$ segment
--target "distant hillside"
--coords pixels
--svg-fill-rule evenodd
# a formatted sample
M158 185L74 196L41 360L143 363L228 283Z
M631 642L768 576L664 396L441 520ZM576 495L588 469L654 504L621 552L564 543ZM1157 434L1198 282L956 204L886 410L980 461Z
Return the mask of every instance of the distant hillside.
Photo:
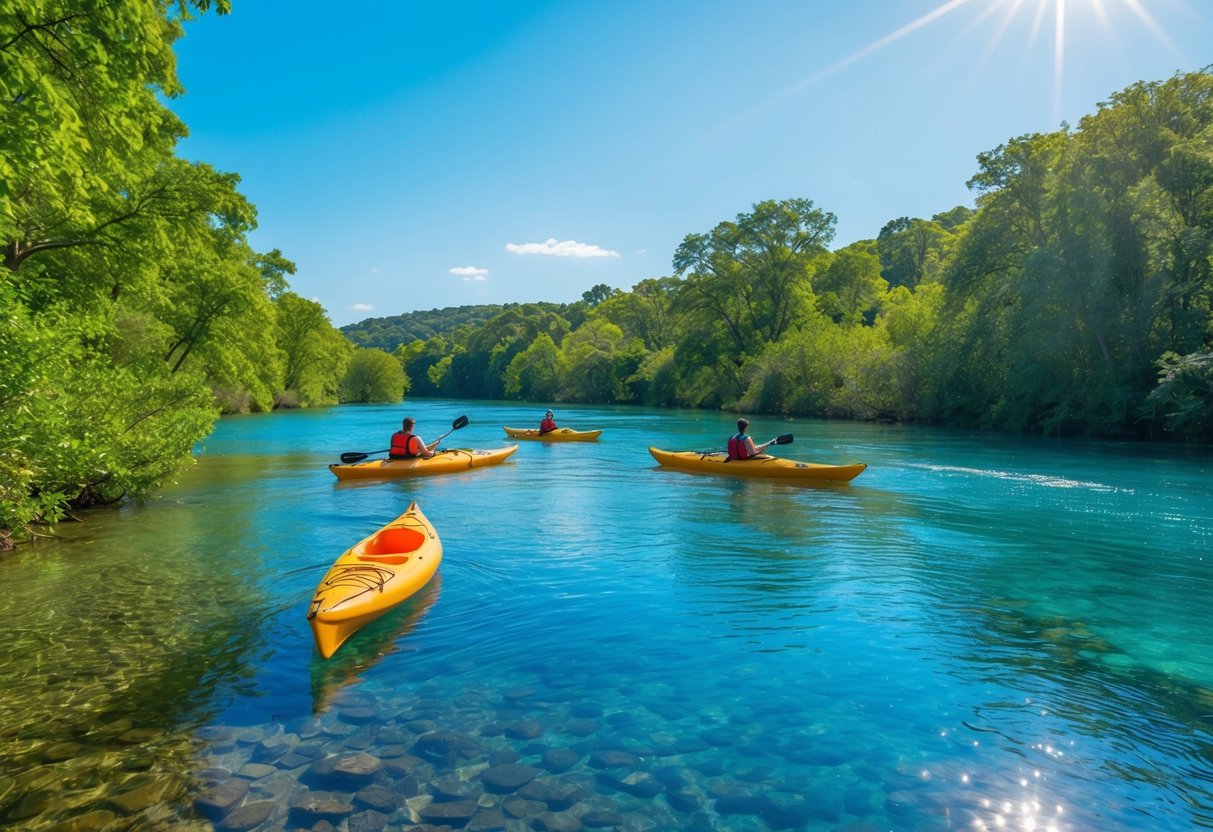
M461 326L479 328L505 310L517 307L523 304L503 304L450 307L407 313L390 317L370 318L340 328L349 340L359 347L379 348L389 352L395 350L397 346L417 340L426 340L435 336L448 337ZM542 302L524 305L547 309L558 314L565 314L568 305Z

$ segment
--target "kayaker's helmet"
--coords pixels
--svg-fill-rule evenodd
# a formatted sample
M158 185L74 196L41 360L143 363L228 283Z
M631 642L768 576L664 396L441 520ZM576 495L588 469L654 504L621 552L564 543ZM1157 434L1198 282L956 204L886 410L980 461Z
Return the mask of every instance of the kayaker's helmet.
M551 410L547 410L546 413L546 417L551 418L553 415L553 411Z

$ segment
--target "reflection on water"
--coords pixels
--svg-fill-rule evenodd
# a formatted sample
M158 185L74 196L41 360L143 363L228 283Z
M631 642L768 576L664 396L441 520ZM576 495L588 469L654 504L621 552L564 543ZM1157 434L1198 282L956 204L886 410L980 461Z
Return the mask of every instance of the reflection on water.
M0 607L10 638L0 652L0 826L22 830L159 828L396 830L422 824L470 829L987 830L1191 829L1213 827L1213 625L1208 614L1213 513L1209 457L1170 449L1039 441L887 426L771 420L758 434L797 433L784 455L812 462L866 461L870 468L850 485L818 486L689 475L655 469L646 447L713 447L732 430L728 414L567 407L561 424L605 430L599 444L524 444L508 465L455 476L339 487L324 466L342 451L381 447L405 408L368 406L223 420L193 472L160 500L64 529L65 541L0 560L7 593ZM416 499L444 539L441 582L353 637L329 663L316 657L304 613L317 581L338 554L400 512ZM531 408L483 403L409 402L422 427L470 415L459 444L497 448L502 424L529 424Z
M356 682L363 672L386 657L404 649L403 639L439 598L442 577L439 571L418 593L396 608L362 628L344 644L332 658L326 660L317 652L310 663L311 688L314 714L325 711L336 695Z

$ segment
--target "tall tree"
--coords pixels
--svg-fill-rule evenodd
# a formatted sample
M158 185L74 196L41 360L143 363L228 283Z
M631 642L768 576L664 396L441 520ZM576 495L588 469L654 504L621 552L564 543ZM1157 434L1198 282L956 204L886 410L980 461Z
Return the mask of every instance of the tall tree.
M812 308L812 276L828 253L826 246L833 240L836 218L832 213L820 211L807 199L769 200L754 205L751 213L738 215L735 221L721 223L707 234L689 234L675 252L673 264L678 275L687 278L680 295L683 310L699 312L702 320L714 321L731 342L737 364L747 355L754 354L766 343L776 342Z

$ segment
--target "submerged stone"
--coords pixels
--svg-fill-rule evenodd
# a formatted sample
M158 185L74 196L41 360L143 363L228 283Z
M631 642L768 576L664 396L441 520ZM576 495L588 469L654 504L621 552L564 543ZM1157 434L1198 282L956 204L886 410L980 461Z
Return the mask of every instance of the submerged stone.
M512 792L532 781L542 772L538 769L527 765L514 763L490 767L481 773L481 779L487 790L497 793Z
M501 811L494 809L480 811L474 815L464 828L466 832L494 832L507 829L507 820Z
M570 808L585 797L584 791L575 785L556 778L546 777L531 781L517 791L519 796L529 800L542 802L547 808L556 811L560 811Z
M381 832L386 828L389 821L389 815L373 810L366 810L350 815L347 824L348 832Z
M291 821L297 825L306 826L313 825L320 821L327 821L337 824L354 812L354 807L337 796L327 792L306 790L290 799L289 814Z
M570 749L564 748L552 748L544 752L541 764L547 771L554 773L560 773L572 768L582 759L582 755Z
M272 814L276 806L276 802L267 800L247 803L237 808L215 826L219 832L249 832L264 823Z
M547 810L546 804L540 801L527 799L520 797L511 797L504 800L502 804L503 810L512 817L522 819L536 816Z
M389 814L400 805L401 800L395 791L381 785L368 785L357 791L353 798L354 804Z
M546 812L533 821L533 827L544 832L580 832L583 825L580 819L569 813L558 813Z
M418 814L423 820L462 826L477 812L478 807L475 801L469 800L459 800L455 801L431 803L419 810Z
M215 820L223 817L233 810L245 797L249 790L249 781L234 777L204 790L195 798L194 805L196 810L205 817Z

